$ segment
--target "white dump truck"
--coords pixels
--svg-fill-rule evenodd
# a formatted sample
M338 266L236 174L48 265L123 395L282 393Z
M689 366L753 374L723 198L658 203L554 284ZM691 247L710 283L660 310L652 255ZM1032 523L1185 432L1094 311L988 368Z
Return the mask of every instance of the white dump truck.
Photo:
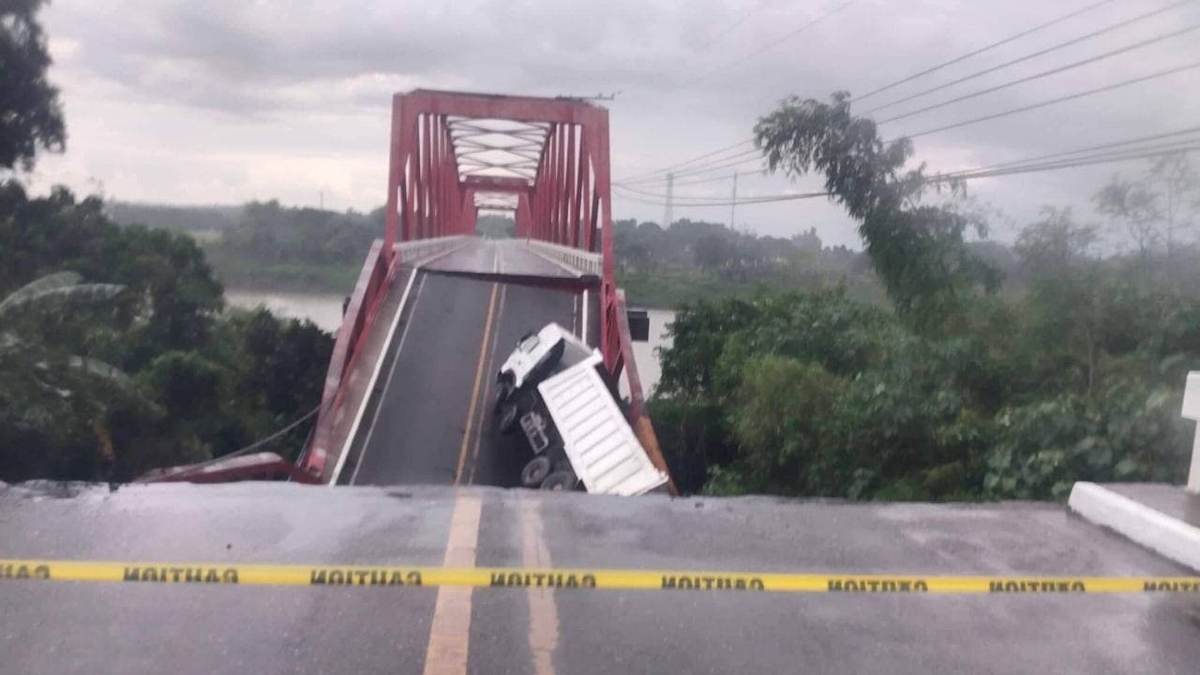
M571 490L582 486L591 494L642 495L666 484L669 477L654 467L626 419L605 377L602 356L562 326L553 323L522 337L497 374L496 427L503 434L522 433L533 456L521 472L523 486L551 490Z

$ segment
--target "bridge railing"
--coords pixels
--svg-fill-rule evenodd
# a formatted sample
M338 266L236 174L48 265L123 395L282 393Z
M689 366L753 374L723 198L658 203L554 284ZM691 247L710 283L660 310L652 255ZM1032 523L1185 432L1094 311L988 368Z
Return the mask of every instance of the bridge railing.
M325 474L334 441L333 432L342 412L342 401L346 393L349 373L374 322L374 318L394 270L395 256L386 254L383 240L376 240L370 249L354 290L346 306L342 324L336 339L323 389L322 402L311 443L302 456L301 468L317 478Z
M534 239L529 239L526 244L536 253L565 265L581 275L599 278L602 274L602 257L598 254L576 248Z

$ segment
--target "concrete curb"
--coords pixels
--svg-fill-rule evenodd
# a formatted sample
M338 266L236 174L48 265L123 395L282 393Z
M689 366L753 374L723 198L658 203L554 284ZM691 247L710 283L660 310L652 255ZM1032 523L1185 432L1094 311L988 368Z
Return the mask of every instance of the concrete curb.
M1073 487L1068 502L1069 509L1089 521L1108 528L1174 561L1200 572L1200 528L1192 526L1097 484L1085 482L1076 482Z

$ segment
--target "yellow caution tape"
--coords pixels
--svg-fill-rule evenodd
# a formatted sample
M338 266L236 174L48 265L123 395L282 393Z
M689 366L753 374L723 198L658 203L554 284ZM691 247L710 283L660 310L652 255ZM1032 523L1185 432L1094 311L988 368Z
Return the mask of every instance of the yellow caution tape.
M365 566L316 566L292 565L26 560L0 559L0 580L28 580L179 584L206 584L349 587L356 586L437 586L576 589L836 593L940 593L963 594L996 593L1200 593L1200 577L1072 577L1050 576L925 576L800 574L590 569L464 568Z

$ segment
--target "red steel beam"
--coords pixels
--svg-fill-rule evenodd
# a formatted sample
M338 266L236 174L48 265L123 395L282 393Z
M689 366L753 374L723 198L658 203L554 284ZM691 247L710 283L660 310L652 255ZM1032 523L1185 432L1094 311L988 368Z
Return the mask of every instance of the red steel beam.
M576 159L577 127L573 125L567 128L568 137L567 152L567 172L563 188L562 219L563 226L559 243L566 245L571 245L570 231L572 227L572 204L577 198L574 189L577 158Z
M582 129L579 131L579 157L577 178L574 191L574 197L571 212L571 223L570 238L567 244L574 248L579 248L579 231L584 218L583 211L583 205L587 200L587 187L588 167L586 137Z
M581 101L569 99L555 99L419 89L403 95L424 111L445 115L482 119L500 119L524 122L544 122L567 123L581 122L591 105Z
M462 181L463 185L467 187L477 188L481 191L521 193L526 192L531 188L525 179L513 177L499 176L487 176L473 175L465 177Z

